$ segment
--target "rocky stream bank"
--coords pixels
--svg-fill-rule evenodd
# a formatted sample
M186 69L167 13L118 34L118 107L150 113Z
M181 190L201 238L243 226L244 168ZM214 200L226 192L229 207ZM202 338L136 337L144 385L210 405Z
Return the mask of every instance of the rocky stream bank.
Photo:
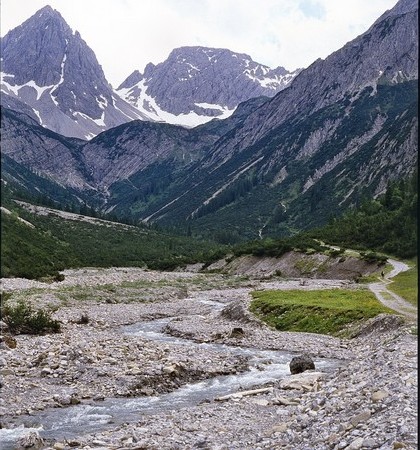
M1 387L0 412L0 441L5 448L86 449L162 449L255 450L259 449L338 450L417 448L417 335L413 333L414 322L397 315L379 316L360 328L352 340L307 333L282 333L266 327L246 311L253 289L284 289L361 288L345 280L262 280L212 274L151 272L139 269L87 269L67 271L63 282L50 284L17 280L2 280L2 289L14 292L13 299L20 299L55 308L54 317L62 323L61 333L41 336L15 335L15 344L3 340L0 359ZM291 357L307 353L315 362L315 370L291 376L288 369ZM216 385L230 384L232 388L222 395ZM100 425L95 428L84 427L84 421L94 420ZM75 424L66 435L59 431L71 422ZM60 424L56 430L45 431L55 419ZM186 391L196 399L185 406ZM150 324L151 328L137 331L136 324ZM252 375L251 386L247 378L233 379L247 373Z

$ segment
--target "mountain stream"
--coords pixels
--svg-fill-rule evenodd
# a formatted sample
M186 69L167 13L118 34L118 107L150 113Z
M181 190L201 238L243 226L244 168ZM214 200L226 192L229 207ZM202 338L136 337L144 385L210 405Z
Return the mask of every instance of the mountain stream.
M197 343L190 340L171 336L161 332L171 318L165 318L122 327L121 332L156 341L164 341L170 345L207 346L211 350L234 356L241 355L249 358L249 370L239 374L218 376L198 382L187 384L172 392L156 396L132 398L113 398L70 406L65 408L55 408L37 412L32 415L18 418L13 424L14 428L0 429L0 440L3 450L15 449L18 439L34 430L44 439L59 440L74 438L83 434L102 431L124 423L138 421L141 415L154 414L170 410L194 406L204 401L210 401L218 397L278 380L290 375L289 364L294 355L284 351L271 351L237 347L220 344ZM339 361L331 359L314 360L317 370L328 372L339 366ZM214 308L219 309L221 305L214 302Z

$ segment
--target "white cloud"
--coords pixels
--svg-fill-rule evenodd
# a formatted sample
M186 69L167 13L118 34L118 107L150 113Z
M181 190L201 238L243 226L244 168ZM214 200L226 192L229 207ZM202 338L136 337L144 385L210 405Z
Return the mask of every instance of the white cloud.
M307 66L320 57L324 58L366 30L381 14L395 5L396 0L355 0L347 1L325 0L143 0L30 0L1 0L1 35L18 25L47 4L58 10L70 26L80 32L82 37L94 51L109 81L116 87L135 69L142 71L148 62L159 63L165 59L173 48L188 45L199 45L224 48L248 54L255 60L273 67L283 66L289 69Z

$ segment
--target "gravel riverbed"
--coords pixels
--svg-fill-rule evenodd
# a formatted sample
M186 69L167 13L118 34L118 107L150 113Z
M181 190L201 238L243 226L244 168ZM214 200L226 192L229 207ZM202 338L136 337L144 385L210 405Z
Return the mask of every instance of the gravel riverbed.
M337 368L326 372L317 369L255 386L260 391L218 399L208 399L192 407L142 414L126 423L112 424L97 432L77 433L64 439L40 439L35 432L23 432L15 448L30 448L165 449L300 449L417 449L417 334L412 332L417 322L395 315L384 315L372 320L351 340L306 333L278 332L263 325L247 312L251 291L257 289L284 289L361 288L345 280L261 280L182 272L165 273L127 268L123 269L87 269L66 271L64 282L50 284L18 279L2 279L2 290L13 292L12 300L23 298L35 304L55 308L54 316L63 324L61 333L41 336L15 335L16 347L11 349L3 340L0 361L1 384L0 415L0 439L21 420L29 427L37 414L52 408L62 411L80 405L90 405L108 398L158 397L193 382L207 380L216 376L236 374L246 371L249 362L245 356L220 352L209 346L181 345L168 341L152 341L141 336L124 332L124 327L143 322L169 318L164 330L168 335L188 339L193 343L214 343L253 349L287 351L296 355L307 353L315 360L332 359L339 361Z

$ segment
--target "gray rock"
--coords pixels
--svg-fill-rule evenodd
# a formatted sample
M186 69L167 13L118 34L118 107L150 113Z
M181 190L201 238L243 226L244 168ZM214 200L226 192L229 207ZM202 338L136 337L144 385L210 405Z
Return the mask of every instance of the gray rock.
M5 352L1 357L22 376L9 377L2 388L0 415L3 427L27 422L36 423L37 410L57 406L52 396L89 399L114 398L118 391L131 395L142 396L141 387L157 387L149 393L157 397L191 381L209 379L218 374L234 373L240 360L234 357L235 349L220 351L205 344L213 333L221 332L225 337L224 345L232 344L227 336L231 328L242 327L246 332L240 344L252 353L259 349L310 353L321 366L325 358L337 358L342 362L324 373L310 371L288 376L261 389L253 389L253 396L237 396L233 401L219 402L210 399L184 408L160 409L150 414L141 414L123 423L106 423L103 430L76 433L65 447L86 448L149 448L166 450L178 448L199 448L241 450L288 448L295 450L307 450L381 448L417 448L417 338L406 323L395 329L373 329L369 336L343 340L335 337L303 333L280 332L271 328L224 318L211 309L214 303L241 301L246 305L250 303L250 292L256 289L294 289L299 280L268 281L255 280L251 286L234 279L209 274L164 273L134 269L92 269L66 271L65 286L30 284L28 280L2 279L2 286L11 290L43 287L32 294L24 293L42 304L51 298L47 292L65 294L72 285L77 293L88 287L90 292L102 291L91 287L114 284L118 303L112 304L100 301L70 299L54 313L59 319L67 321L58 342L56 336L20 336L18 350ZM173 317L168 333L189 333L190 344L185 345L147 340L137 335L126 335L119 326L163 317ZM44 352L49 361L59 361L62 355L86 356L85 370L80 379L74 380L74 367L69 364L60 378L40 377L40 366L33 366L33 361L44 359ZM134 301L120 285L129 279L136 284L135 299L142 295L141 284L155 284L154 292L150 287L148 302ZM161 281L178 286L184 283L188 288L188 297L162 298ZM71 321L83 311L96 318L89 327L82 327ZM305 289L332 287L331 280L308 279ZM180 384L173 384L172 369L165 373L160 369L181 364ZM107 366L103 377L98 378L97 373L105 358L114 357L120 364ZM373 403L371 395L379 392L388 392L388 397ZM140 392L127 391L126 386L138 382ZM236 289L231 286L234 281L240 283ZM205 284L219 287L207 290ZM73 408L71 403L62 408ZM282 390L287 386L294 391ZM307 391L303 386L314 387ZM169 295L174 288L168 287Z
M298 374L303 372L307 370L315 370L315 365L313 360L309 355L306 354L292 358L291 362L289 364L291 374Z
M43 447L43 440L40 436L38 432L34 431L30 432L19 439L18 444L21 448L27 448L38 449Z
M161 110L176 116L193 112L208 120L201 120L198 124L223 115L225 109L233 110L241 103L252 98L263 96L271 97L288 85L301 69L290 72L282 67L271 69L264 65L254 62L250 56L233 52L227 49L222 49L202 47L182 47L173 50L165 61L157 65L147 64L143 75L137 69L118 87L117 92L141 111L159 117L160 111L149 103L145 104L139 102L144 93L151 97ZM182 124L177 116L172 123ZM190 126L191 122L189 118L184 124Z
M28 112L19 106L21 102L37 112L36 116L42 125L63 135L87 139L111 127L142 117L132 106L117 96L107 81L94 53L83 40L78 32L73 32L58 11L46 6L38 11L21 25L10 31L1 39L2 70L10 76L4 77L3 88L11 99L6 102L24 113Z

